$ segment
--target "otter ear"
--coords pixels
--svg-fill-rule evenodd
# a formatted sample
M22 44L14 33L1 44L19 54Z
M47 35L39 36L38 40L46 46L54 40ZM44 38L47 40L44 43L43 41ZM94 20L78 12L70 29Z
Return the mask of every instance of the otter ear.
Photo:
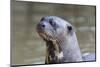
M74 30L73 29L72 26L67 26L67 30L70 31Z
M74 27L70 25L69 27L67 24L67 32L72 35L73 33L74 31L75 33L75 28Z

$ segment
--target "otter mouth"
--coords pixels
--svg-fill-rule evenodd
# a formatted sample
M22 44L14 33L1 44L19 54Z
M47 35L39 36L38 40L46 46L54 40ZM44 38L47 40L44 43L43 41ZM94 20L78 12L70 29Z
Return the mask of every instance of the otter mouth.
M52 41L57 39L54 37L49 33L43 31L39 32L41 31L38 31L39 36L43 38L43 39L47 41Z

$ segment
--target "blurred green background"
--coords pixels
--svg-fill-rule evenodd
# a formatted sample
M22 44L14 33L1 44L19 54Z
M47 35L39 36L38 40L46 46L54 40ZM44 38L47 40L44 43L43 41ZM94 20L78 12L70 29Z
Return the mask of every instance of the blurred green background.
M38 35L36 31L36 26L38 22L39 24L40 19L44 16L52 15L54 16L58 16L64 18L64 19L69 21L73 26L75 26L78 39L80 48L82 53L90 53L95 52L95 20L96 20L95 17L95 6L84 6L80 5L64 4L58 4L48 3L30 2L23 2L19 1L11 0L11 62L13 65L16 64L44 64L45 56L45 47L46 49L45 43Z

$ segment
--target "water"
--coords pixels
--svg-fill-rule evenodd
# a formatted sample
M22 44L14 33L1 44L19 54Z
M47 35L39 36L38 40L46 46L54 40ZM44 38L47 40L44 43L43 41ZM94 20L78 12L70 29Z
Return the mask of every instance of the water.
M36 3L26 2L12 2L11 17L11 47L12 51L11 52L11 56L12 64L44 64L46 48L45 43L38 35L36 31L36 26L39 22L41 18L42 17L47 15L51 15L60 16L66 20L67 20L76 28L76 32L79 44L82 54L87 53L91 53L95 52L95 20L95 8L92 6L84 6L66 5L61 5L55 4L57 5L51 4Z

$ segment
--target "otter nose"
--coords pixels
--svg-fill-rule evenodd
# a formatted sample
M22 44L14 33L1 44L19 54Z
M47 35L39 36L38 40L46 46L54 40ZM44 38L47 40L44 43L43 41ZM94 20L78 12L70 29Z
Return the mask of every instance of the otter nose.
M45 28L45 24L43 23L39 23L39 27L44 28Z
M42 25L40 26L44 28L46 26L44 24L40 24Z

